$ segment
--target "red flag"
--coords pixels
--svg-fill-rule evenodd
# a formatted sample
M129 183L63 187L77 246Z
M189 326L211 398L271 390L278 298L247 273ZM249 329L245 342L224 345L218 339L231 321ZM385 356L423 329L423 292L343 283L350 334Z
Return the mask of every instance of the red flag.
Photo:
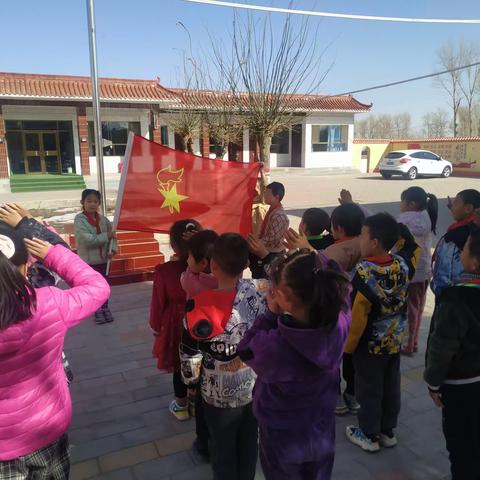
M237 232L245 236L252 228L252 206L260 164L247 164L208 159L172 149L132 134L129 139L119 190L115 223L117 229L141 231L168 232L173 222L188 218L195 218L205 228L211 228L219 233L228 232Z

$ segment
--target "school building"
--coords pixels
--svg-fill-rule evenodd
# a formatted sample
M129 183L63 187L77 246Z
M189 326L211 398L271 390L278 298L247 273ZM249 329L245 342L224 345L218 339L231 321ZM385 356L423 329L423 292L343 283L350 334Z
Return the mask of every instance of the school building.
M11 191L29 191L68 188L81 188L83 177L96 174L95 143L90 77L6 73L0 73L0 182L9 183ZM271 149L271 167L350 168L354 166L353 146L355 114L370 111L371 105L363 104L351 96L297 95L294 99L295 116L298 125L275 136ZM185 108L183 90L165 87L155 80L138 80L103 78L100 82L103 152L106 173L117 173L126 147L129 131L174 148L179 148L179 138L169 123L173 115ZM245 128L242 140L235 145L230 145L225 160L252 162L258 153L256 143ZM194 142L194 152L199 155L213 157L214 147L205 130ZM205 92L204 98L215 109L214 98L226 94L221 92Z

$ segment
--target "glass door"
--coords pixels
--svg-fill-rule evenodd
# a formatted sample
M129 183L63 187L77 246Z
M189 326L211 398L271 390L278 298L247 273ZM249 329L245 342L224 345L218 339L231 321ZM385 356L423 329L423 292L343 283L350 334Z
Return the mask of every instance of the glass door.
M58 132L24 132L24 138L25 152L24 156L25 160L25 173L30 174L61 174L61 168L60 153Z
M58 136L58 132L42 132L41 134L43 155L44 161L44 169L43 173L60 174L61 172L60 156Z
M42 163L41 146L41 142L40 135L36 132L29 132L24 134L24 144L25 152L24 156L25 160L25 173L30 174L43 173Z

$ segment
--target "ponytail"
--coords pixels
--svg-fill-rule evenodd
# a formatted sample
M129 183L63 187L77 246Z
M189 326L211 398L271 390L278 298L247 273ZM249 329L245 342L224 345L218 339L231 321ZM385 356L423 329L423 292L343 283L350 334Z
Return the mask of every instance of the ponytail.
M427 210L429 216L431 221L431 229L434 234L436 234L436 229L438 217L438 201L436 196L432 194L427 194L423 188L416 186L412 186L401 193L401 200L410 203L414 203L419 211Z
M0 226L0 331L4 330L13 324L27 319L31 317L33 311L36 307L36 296L35 291L24 276L20 272L17 267L27 264L28 254L22 238L10 227L2 223Z
M309 312L309 324L313 326L323 327L327 329L331 329L336 325L340 312L347 307L348 285L348 281L346 277L337 271L327 267L326 269L320 268L314 274L313 286L314 285L312 300Z
M428 193L430 194L427 194L427 207L426 209L431 221L432 232L436 235L436 231L438 216L438 201L437 197L433 194Z
M315 252L313 253L307 250L299 250L278 260L272 267L271 274L272 283L279 285L282 280L290 288L300 304L304 306L308 313L307 321L311 328L322 327L330 330L336 325L340 312L347 308L349 281L339 270L335 269L332 263L322 262L322 258Z

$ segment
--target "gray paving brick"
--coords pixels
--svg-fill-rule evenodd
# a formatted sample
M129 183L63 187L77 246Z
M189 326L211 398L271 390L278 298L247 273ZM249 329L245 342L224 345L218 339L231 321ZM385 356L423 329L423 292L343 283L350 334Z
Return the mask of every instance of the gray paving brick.
M73 406L75 414L82 412L91 412L105 409L124 404L133 402L135 399L132 391L122 392L112 395L105 395L105 392L103 388L100 394L99 391L92 391L89 396L85 396L85 399L80 401L74 402Z
M189 455L183 452L177 454L143 463L132 468L136 477L143 480L157 480L161 475L164 476L176 474L187 471L195 467Z
M105 366L101 366L84 371L80 373L76 374L76 380L79 381L101 377L124 372L137 369L141 367L137 361L129 361L127 362L119 363L112 365Z
M95 477L96 480L136 480L136 479L133 473L133 470L129 468L126 468L103 474Z
M182 472L174 474L170 476L171 480L193 480L191 479L200 480L212 480L212 469L210 463L205 465L197 466L187 471Z
M74 446L71 450L71 463L77 463L89 459L90 459L125 448L125 443L120 435L116 435L90 441L85 443Z
M143 419L139 416L134 417L126 418L120 420L116 419L111 421L98 423L90 427L91 432L95 438L100 438L119 433L122 433L141 428L145 426Z

